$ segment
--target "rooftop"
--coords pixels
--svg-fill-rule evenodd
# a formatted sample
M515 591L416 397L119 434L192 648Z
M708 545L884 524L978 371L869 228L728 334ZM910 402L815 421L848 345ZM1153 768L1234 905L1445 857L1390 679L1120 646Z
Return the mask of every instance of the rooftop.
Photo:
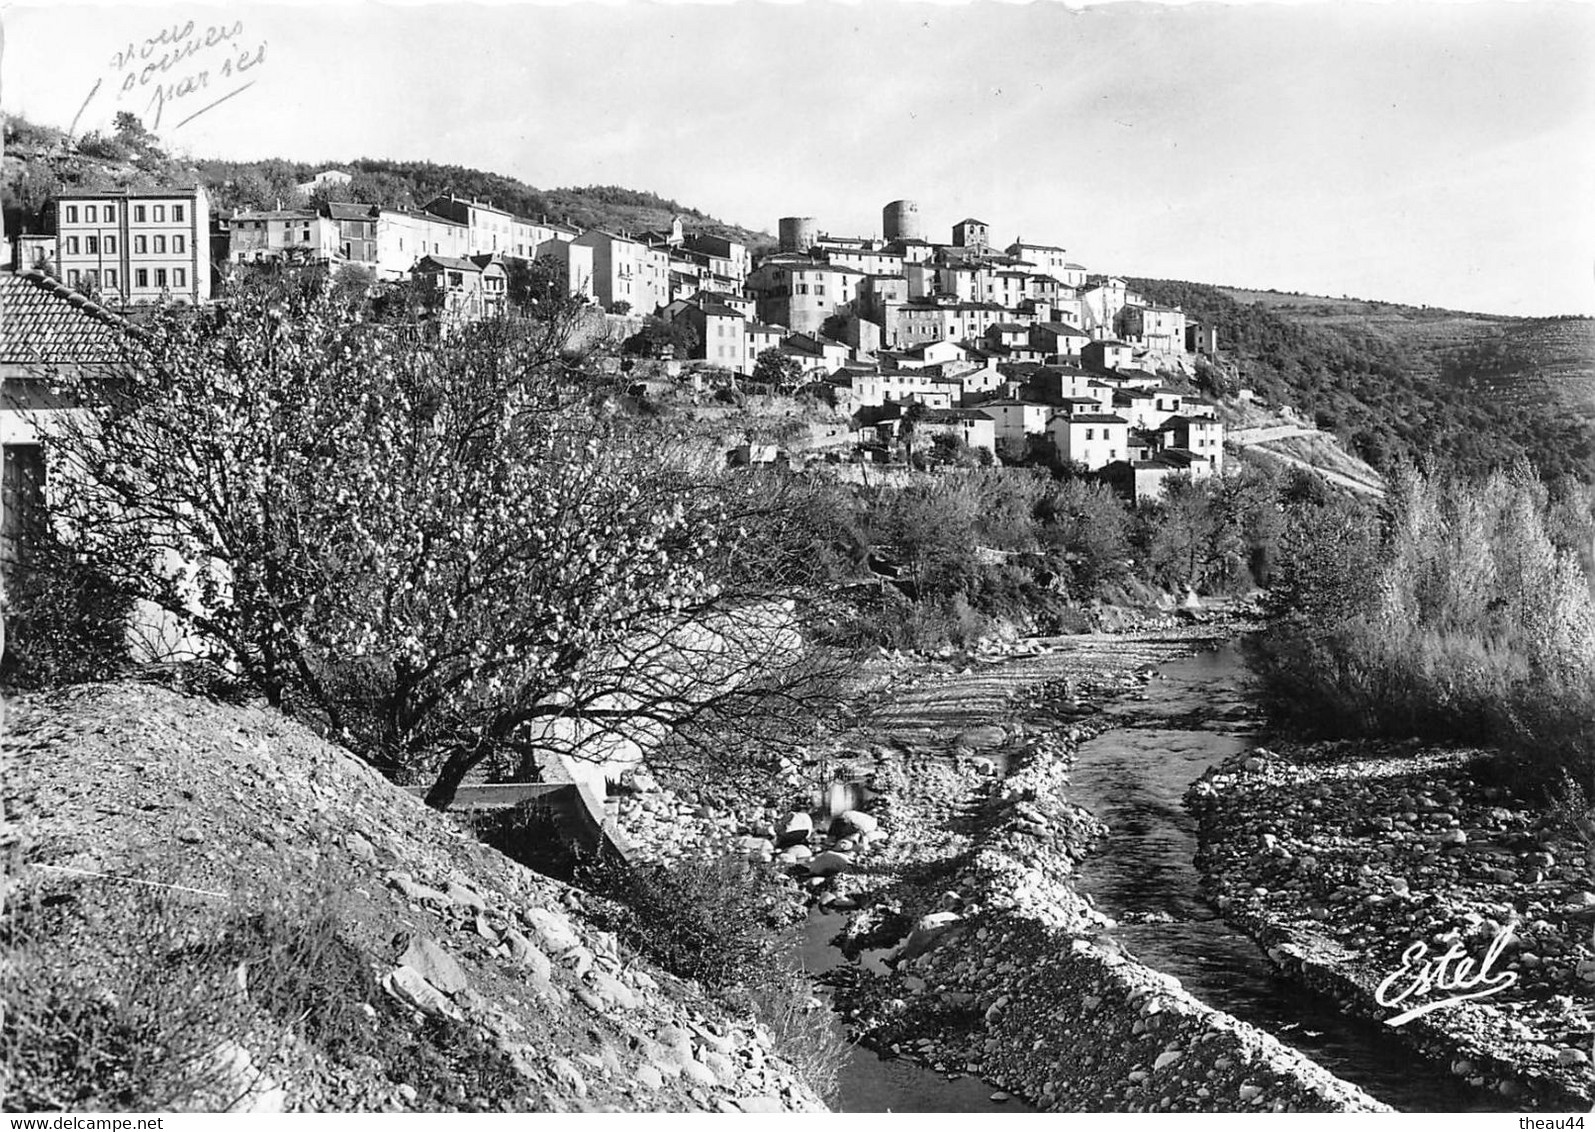
M120 316L42 272L26 270L17 272L0 272L0 307L6 316L0 323L0 365L13 366L91 365L120 361L132 329Z

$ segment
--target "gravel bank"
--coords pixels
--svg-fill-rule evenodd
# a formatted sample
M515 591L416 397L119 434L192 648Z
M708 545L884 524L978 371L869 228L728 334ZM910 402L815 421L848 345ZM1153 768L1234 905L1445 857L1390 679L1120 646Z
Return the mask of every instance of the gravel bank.
M1590 1053L1595 1034L1595 875L1587 848L1565 824L1518 805L1505 788L1479 785L1481 752L1425 749L1409 745L1338 743L1282 746L1229 760L1192 789L1190 802L1201 818L1203 883L1227 919L1258 940L1282 969L1338 998L1348 1011L1383 1020L1442 992L1421 993L1393 1007L1380 1007L1374 995L1381 981L1401 968L1405 949L1418 942L1436 959L1455 943L1478 963L1501 932L1506 940L1490 972L1514 974L1515 984L1491 996L1442 1008L1397 1028L1402 1037L1477 1086L1493 1089L1529 1110L1588 1110L1595 1101Z
M1103 832L1099 822L1068 800L1068 775L1075 747L1093 732L1097 703L1140 686L1155 665L1187 653L1215 634L1196 632L1059 638L1030 655L924 682L892 700L869 723L869 771L880 796L871 811L889 837L827 886L847 905L858 905L844 944L882 974L857 973L838 995L865 1044L952 1074L972 1074L1043 1109L1085 1111L1373 1111L1382 1105L1275 1039L1194 999L1172 979L1140 965L1103 933L1108 923L1072 886L1073 871Z

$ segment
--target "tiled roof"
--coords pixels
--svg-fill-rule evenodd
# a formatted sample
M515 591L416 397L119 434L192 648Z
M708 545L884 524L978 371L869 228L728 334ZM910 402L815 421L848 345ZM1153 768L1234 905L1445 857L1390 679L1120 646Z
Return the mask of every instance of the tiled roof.
M325 206L328 216L334 219L345 220L368 220L375 217L378 211L374 206L352 202L328 202Z
M421 269L425 265L430 263L436 267L471 272L479 272L482 268L471 260L435 255L428 255L417 263L416 268Z
M1130 423L1124 418L1114 414L1081 414L1066 418L1073 424L1126 424Z
M120 361L131 329L123 319L43 273L34 271L0 272L0 363L9 366L44 365L89 365Z
M1037 329L1060 335L1065 335L1077 337L1087 337L1083 331L1069 324L1055 321L1037 323Z

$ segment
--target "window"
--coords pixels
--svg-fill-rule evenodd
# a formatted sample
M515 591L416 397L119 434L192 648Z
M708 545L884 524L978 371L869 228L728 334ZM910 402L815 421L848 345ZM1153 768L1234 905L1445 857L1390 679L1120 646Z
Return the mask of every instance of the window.
M103 247L106 254L115 254L117 249L117 240L115 236L108 236L103 237Z
M164 254L166 251L166 237L162 235L157 235L153 237L153 251L157 254Z
M97 206L90 205L84 207L84 221L91 224L98 222L98 210Z
M79 253L79 238L74 236L66 238L66 254L75 255Z
M152 206L153 221L157 223L165 223L165 206L161 205Z
M1085 439L1088 441L1094 439L1094 429L1088 427L1085 432Z
M134 215L133 218L135 223L142 223L146 221L146 215L147 211L145 206L140 205L133 208Z
M173 269L173 284L178 287L186 287L186 270L181 268Z
M172 220L175 222L185 222L185 206L181 205L174 205L172 208Z
M86 254L95 255L99 255L99 239L95 236L89 236L85 238L85 248Z
M159 288L165 288L168 282L166 269L155 269L154 273L155 277L155 285Z
M141 288L147 288L149 285L148 273L147 269L137 269L135 272L135 286Z
M118 272L114 269L107 269L104 273L105 287L114 289L118 287Z
M100 281L99 272L96 270L88 270L85 274L86 283L88 288L92 291L99 289Z
M185 250L185 241L183 236L175 234L172 238L172 243L171 250L175 253L183 253Z
M81 278L80 273L77 269L70 269L67 273L67 279L69 286L76 288L79 284Z
M67 206L65 212L66 222L74 224L78 222L78 206Z
M148 250L147 236L139 235L133 238L133 249L135 254L146 254Z
M113 223L117 220L116 211L116 206L107 204L104 208L104 218L107 223Z

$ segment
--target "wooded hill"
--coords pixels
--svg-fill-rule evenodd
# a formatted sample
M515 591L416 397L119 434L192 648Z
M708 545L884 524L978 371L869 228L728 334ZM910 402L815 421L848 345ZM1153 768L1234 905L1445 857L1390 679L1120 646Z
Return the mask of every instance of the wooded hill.
M457 165L441 165L429 161L365 158L316 164L276 158L242 162L203 158L173 158L135 119L120 122L115 134L92 133L70 140L63 131L10 117L5 124L5 158L0 191L9 232L42 230L44 206L60 191L117 188L151 188L165 184L204 184L216 210L289 206L302 199L295 188L321 170L337 168L355 175L348 187L331 189L331 197L390 207L419 207L437 195L448 193L490 201L496 206L533 219L542 217L578 226L633 231L668 228L674 216L681 216L688 230L723 236L755 247L774 246L772 236L718 220L701 211L655 194L611 185L539 189L512 177Z
M1133 279L1130 285L1154 303L1182 306L1190 317L1218 326L1227 382L1309 414L1377 469L1432 456L1472 472L1501 467L1525 457L1547 481L1564 474L1595 483L1595 318L1516 318L1388 303L1236 289L1180 281Z

